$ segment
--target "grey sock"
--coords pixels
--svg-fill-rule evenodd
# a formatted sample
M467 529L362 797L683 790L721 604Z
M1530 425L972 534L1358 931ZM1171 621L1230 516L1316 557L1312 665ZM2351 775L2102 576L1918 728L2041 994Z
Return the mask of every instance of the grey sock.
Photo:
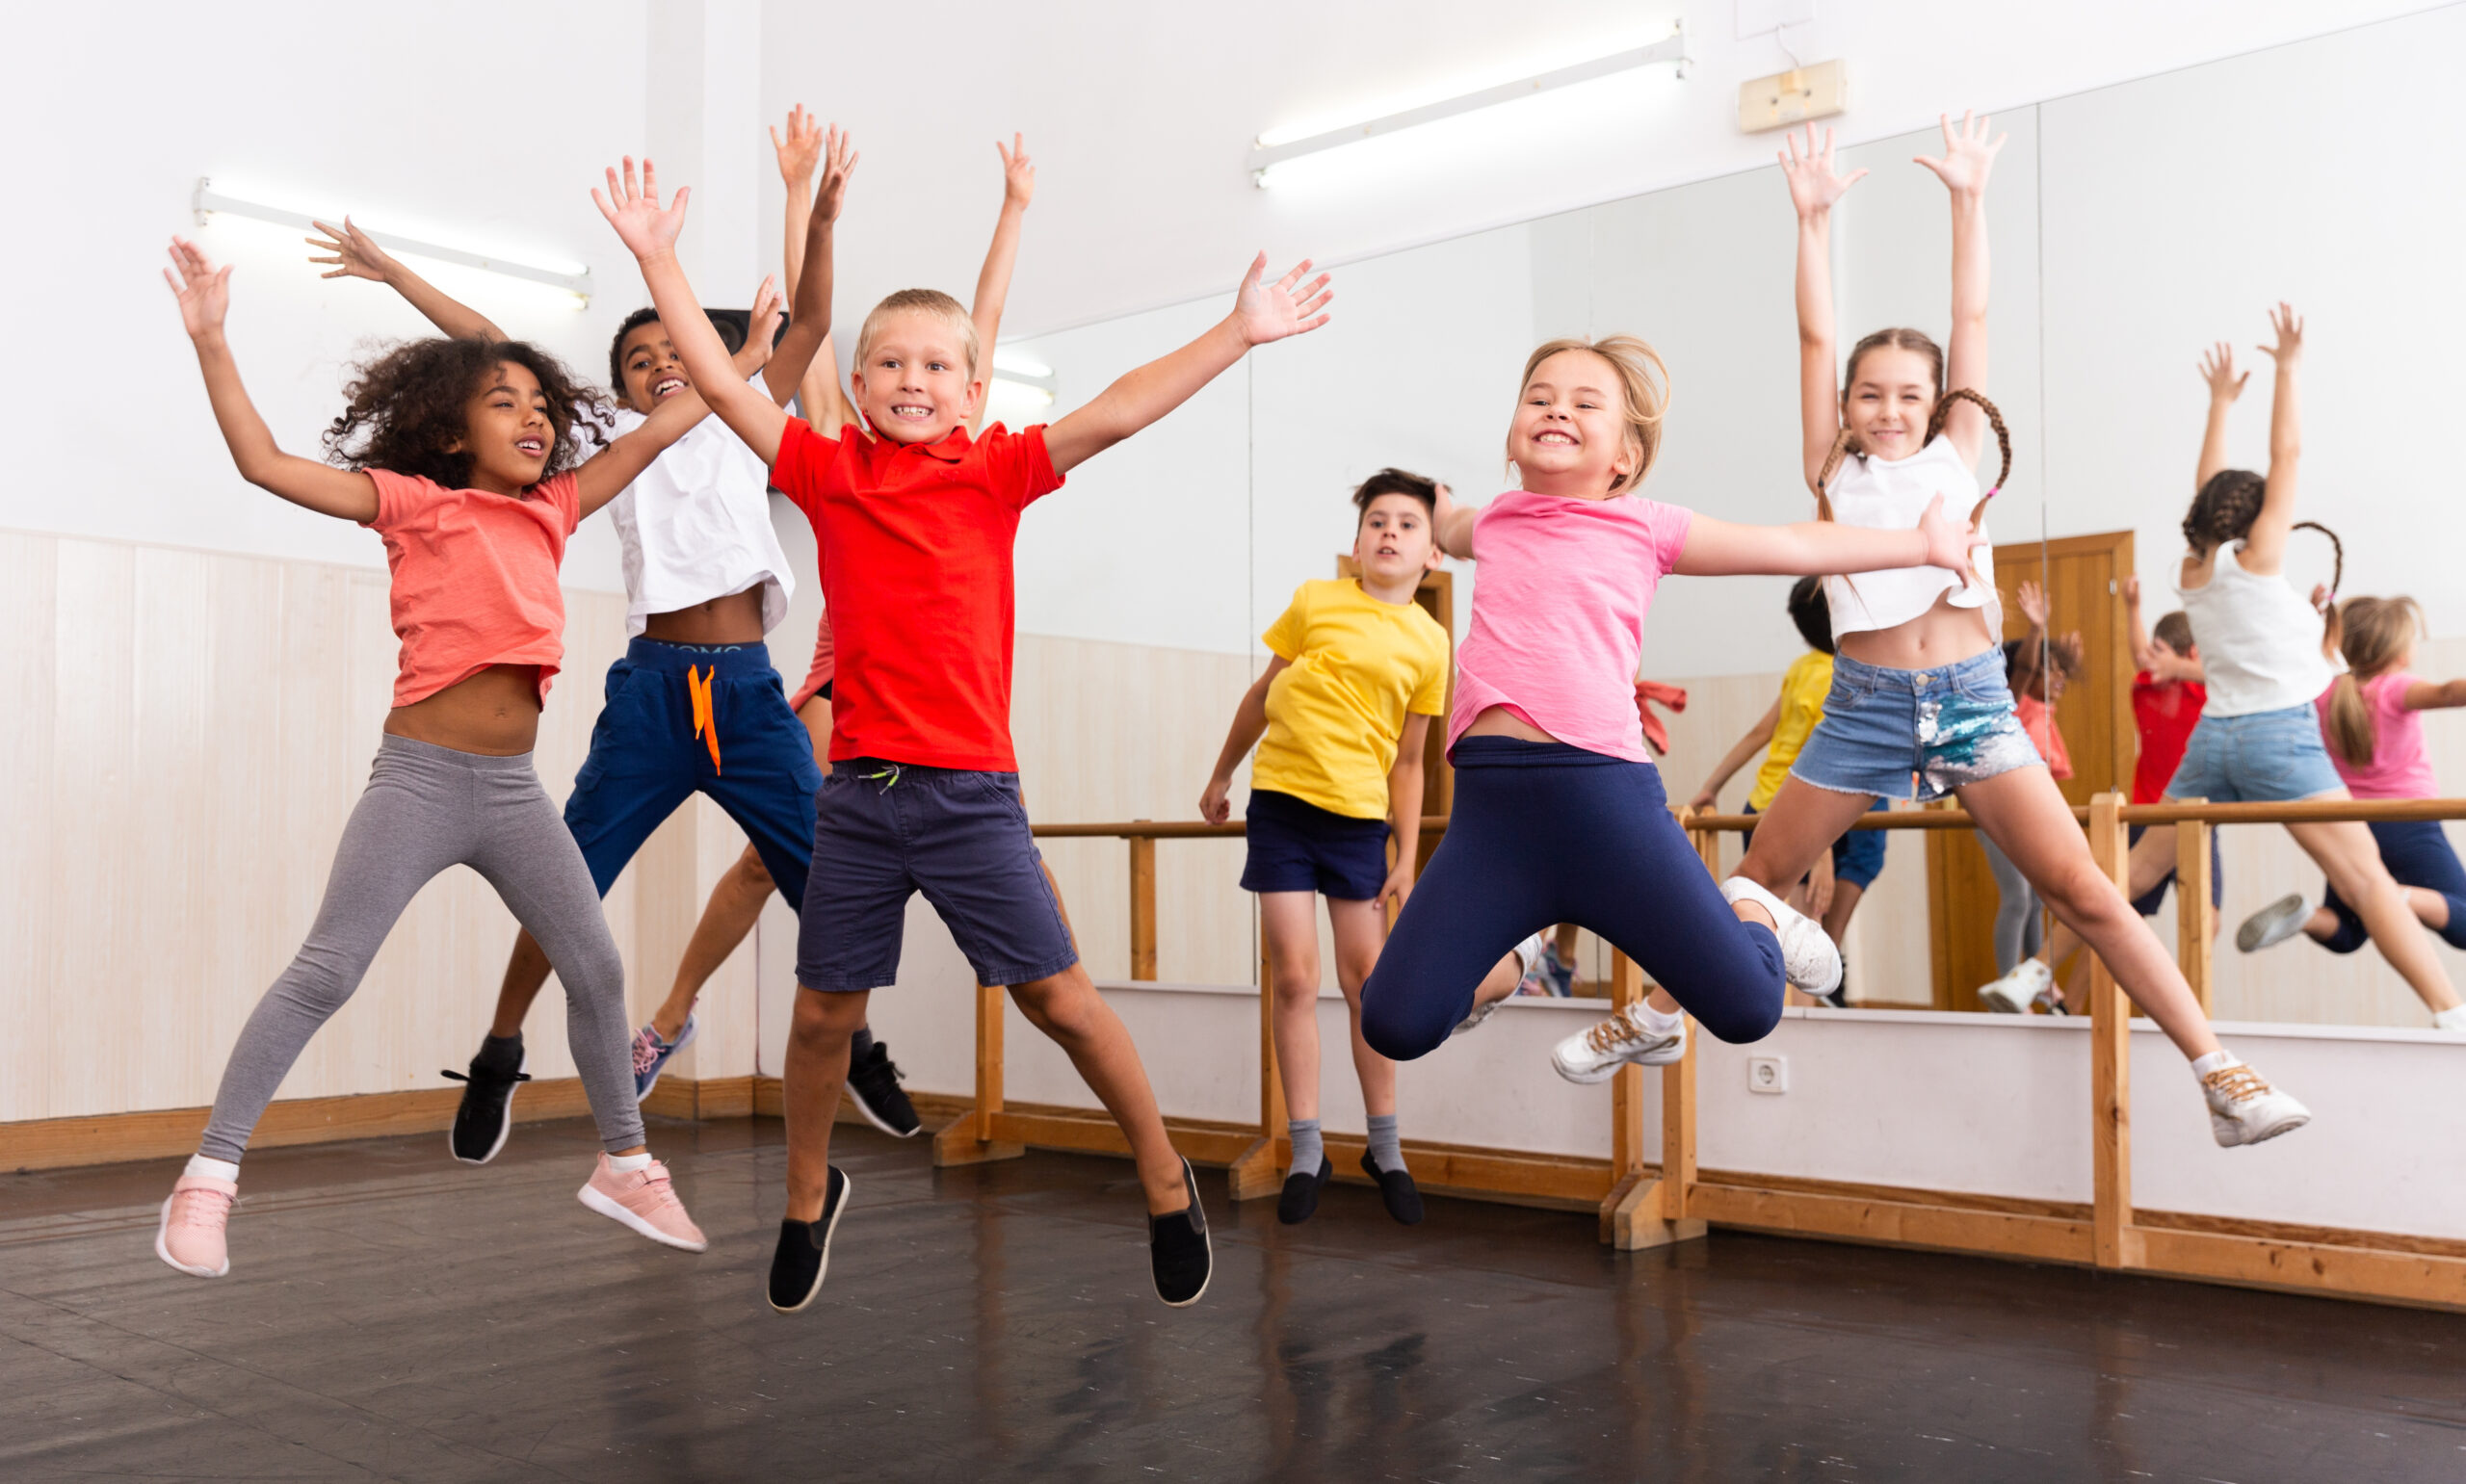
M1371 1115L1367 1122L1368 1155L1382 1172L1396 1172L1404 1170L1406 1166L1401 1153L1397 1115Z
M868 1026L861 1026L853 1034L851 1043L852 1064L867 1057L874 1043L874 1038Z
M1292 1159L1287 1175L1298 1173L1316 1176L1325 1157L1321 1124L1318 1119L1289 1121L1288 1127L1292 1149Z

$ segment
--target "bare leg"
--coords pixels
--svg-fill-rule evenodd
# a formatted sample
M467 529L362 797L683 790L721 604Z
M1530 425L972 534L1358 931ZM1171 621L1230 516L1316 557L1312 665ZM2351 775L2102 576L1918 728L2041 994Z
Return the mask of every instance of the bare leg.
M1316 1014L1320 976L1314 892L1273 892L1259 895L1263 937L1273 988L1272 1032L1288 1118L1305 1122L1319 1117L1320 1049Z
M2120 888L2098 870L2078 824L2043 765L2032 765L1957 790L1962 805L2045 899L2053 912L2101 956L2128 997L2162 1028L2188 1058L2196 1059L2220 1048L2184 976ZM2172 839L2154 831L2143 840L2160 839L2171 850Z
M1369 1116L1391 1115L1396 1112L1396 1064L1368 1047L1361 1030L1360 990L1376 964L1385 936L1384 919L1377 902L1328 899L1339 984L1348 1005L1351 1054Z
M2420 887L2404 887L2403 891L2417 918L2425 926L2436 931L2448 926L2451 915L2447 898L2442 894Z
M2376 843L2364 823L2349 822L2287 824L2290 834L2322 869L2332 888L2352 907L2386 960L2404 977L2428 1008L2438 1013L2461 1002L2421 930L2416 908L2380 860ZM2344 798L2349 795L2341 790L2315 797Z
M1793 776L1787 781L1759 820L1746 854L1736 872L1785 898L1823 854L1876 803L1876 795L1836 792L1815 787Z
M870 992L824 992L799 986L784 1064L783 1093L788 1150L788 1219L809 1222L820 1218L826 1196L829 1138L849 1067L851 1038L865 1022Z
M2158 886L2176 866L2176 840L2172 829L2150 829L2130 851L2127 864L2129 884L2125 892L2129 900L2137 900ZM2048 934L2039 956L2050 968L2059 965L2083 946L2083 939L2059 917L2056 925ZM2086 958L2075 971L2075 979L2087 971ZM2175 802L2170 797L2161 802Z
M1084 965L1074 965L1061 974L1010 988L1014 1001L1030 1022L1059 1045L1129 1139L1150 1215L1163 1215L1186 1210L1190 1204L1181 1158L1172 1147L1146 1076L1128 1031L1095 988Z
M716 885L683 954L670 992L652 1016L651 1024L662 1039L672 1042L679 1033L708 979L751 932L775 885L750 844Z
M1848 927L1864 892L1864 888L1853 883L1836 881L1832 901L1821 920L1825 931L1837 946L1842 944Z
M527 930L519 932L508 964L489 1032L492 1037L504 1038L518 1035L530 1009L543 986L550 970L549 959Z

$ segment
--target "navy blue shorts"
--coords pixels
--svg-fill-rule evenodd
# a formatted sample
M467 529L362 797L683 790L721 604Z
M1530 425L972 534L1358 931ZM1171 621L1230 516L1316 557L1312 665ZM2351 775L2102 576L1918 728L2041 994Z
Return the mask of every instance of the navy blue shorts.
M1247 851L1240 886L1252 893L1293 892L1317 893L1333 899L1370 900L1377 898L1389 872L1386 849L1390 830L1387 821L1340 815L1285 793L1253 789L1246 810Z
M1079 959L1019 800L1016 773L953 769L852 757L835 763L816 798L813 856L800 925L797 976L800 987L847 993L890 985L897 981L907 898L920 890L941 918L983 985L1018 985L1060 974Z
M563 815L603 897L649 834L695 791L710 795L748 836L779 892L792 906L803 902L814 834L814 798L823 779L807 730L791 709L764 644L683 645L637 638L606 673L605 703ZM696 737L688 669L708 675L720 756L715 765L708 736Z
M1830 847L1836 884L1855 885L1862 892L1872 887L1885 864L1887 840L1883 830L1852 830L1844 833ZM1884 799L1879 798L1869 812L1885 812L1889 806ZM1743 845L1750 845L1754 831L1751 827L1745 834ZM1759 812L1749 803L1744 812L1752 816Z
M2176 882L2177 872L2170 869L2166 875L2147 893L2134 899L2135 909L2143 917L2154 917L2160 909L2168 887ZM2214 827L2210 832L2211 849L2211 897L2213 908L2222 907L2222 860L2219 832ZM2129 826L2128 843L2135 846L2149 827L2144 825Z

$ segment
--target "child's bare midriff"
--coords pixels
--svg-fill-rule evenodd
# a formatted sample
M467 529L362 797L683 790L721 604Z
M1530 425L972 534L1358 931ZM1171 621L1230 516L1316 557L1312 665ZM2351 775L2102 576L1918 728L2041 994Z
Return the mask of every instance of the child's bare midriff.
M1557 742L1557 738L1525 720L1504 706L1491 706L1481 712L1462 736L1502 736L1534 742Z
M514 756L534 749L541 709L537 665L495 664L419 701L390 711L384 733L462 752L491 756Z
M1858 631L1840 636L1837 653L1859 663L1882 668L1912 670L1936 668L1959 663L1993 648L1996 641L1987 633L1981 609L1954 606L1949 589L1926 614L1889 629Z
M643 637L667 643L694 645L744 644L763 641L763 589L759 586L675 611L648 615Z

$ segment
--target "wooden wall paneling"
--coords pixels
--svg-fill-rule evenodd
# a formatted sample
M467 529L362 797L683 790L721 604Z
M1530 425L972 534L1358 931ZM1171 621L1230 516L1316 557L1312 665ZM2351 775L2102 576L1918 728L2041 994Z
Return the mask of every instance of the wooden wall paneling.
M72 821L54 836L53 868L66 888L55 899L57 929L52 984L87 986L87 993L55 994L45 1064L32 1070L49 1082L51 1108L71 1112L136 1105L151 1037L123 1010L144 991L130 982L130 940L145 918L125 844L151 834L133 784L139 757L130 660L136 621L136 548L83 540L59 545L55 760L52 787L75 810Z
M13 1031L0 1054L0 1120L47 1117L54 1106L54 1089L45 1066L55 1057L54 1009L60 994L58 928L62 883L54 854L61 833L77 823L76 810L54 787L59 659L58 540L52 537L0 533L0 625L11 638L0 649L0 690L12 712L12 724L0 728L0 764L10 780L8 827L0 830L0 1015Z

